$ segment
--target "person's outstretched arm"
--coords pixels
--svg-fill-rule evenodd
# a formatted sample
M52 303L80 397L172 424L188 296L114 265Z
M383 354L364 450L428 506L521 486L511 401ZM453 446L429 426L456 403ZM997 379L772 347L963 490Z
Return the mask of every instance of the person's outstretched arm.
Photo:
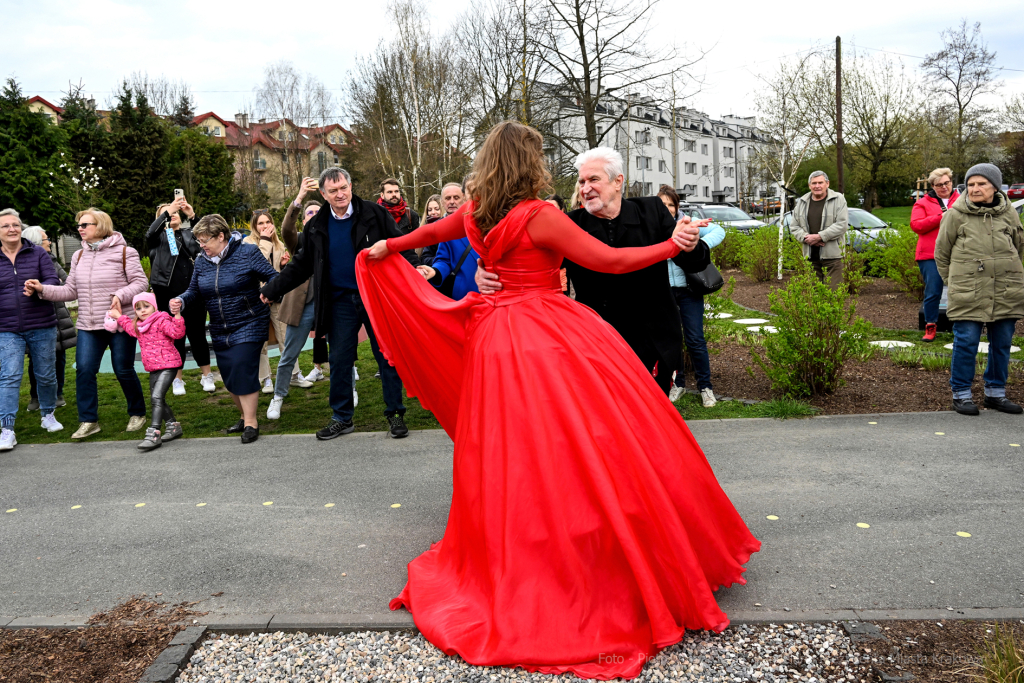
M646 247L614 248L603 243L586 232L565 215L553 208L549 211L542 209L536 217L527 224L526 229L532 241L539 246L552 250L585 268L599 272L618 274L635 271L675 256L680 252L680 247L671 239L664 242Z
M456 239L466 236L463 212L469 207L465 207L448 216L428 225L424 225L401 237L390 238L386 240L389 252L400 252Z

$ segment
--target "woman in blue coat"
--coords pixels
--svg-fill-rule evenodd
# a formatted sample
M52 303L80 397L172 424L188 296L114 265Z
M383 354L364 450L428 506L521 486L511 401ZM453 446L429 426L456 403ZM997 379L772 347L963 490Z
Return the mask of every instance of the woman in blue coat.
M0 245L3 256L0 260L0 451L11 451L17 444L14 429L16 415L19 407L20 391L24 370L24 359L27 350L35 369L42 418L41 427L51 432L64 429L54 416L57 388L55 366L57 319L52 302L41 300L33 291L26 295L25 280L33 279L45 284L60 284L50 256L45 250L22 237L23 226L17 211L7 208L0 212Z
M193 235L204 252L195 260L195 267L188 290L168 303L172 314L190 305L205 304L210 316L210 331L218 368L224 384L241 413L241 419L228 429L227 433L241 433L241 443L250 443L258 439L257 407L260 388L259 375L259 359L261 350L268 337L270 309L260 301L260 284L274 279L278 274L256 245L243 243L241 234L232 231L225 220L216 213L201 219L193 229Z

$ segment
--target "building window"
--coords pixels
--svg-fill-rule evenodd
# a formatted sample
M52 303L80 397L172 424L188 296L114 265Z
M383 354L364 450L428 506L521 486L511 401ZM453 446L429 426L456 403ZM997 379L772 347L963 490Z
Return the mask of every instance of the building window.
M706 144L702 144L701 147L701 154L704 155L708 155L708 145Z
M643 183L643 196L651 196L653 193L653 183Z
M665 173L663 172L667 172L667 165L665 161L663 160L659 160L659 171Z
M696 152L696 142L692 140L688 140L684 142L683 147L683 151L688 152Z
M730 147L724 147L723 150L723 156L726 158L731 158L733 155L733 149Z
M293 131L289 132L287 137L288 141L294 141L295 139L295 134Z
M707 165L702 165L702 175L707 176L709 173L709 166Z
M697 170L696 169L697 167L696 163L685 163L685 167L684 172L688 174L696 174Z
M638 170L645 170L651 168L651 158L643 156L636 157L637 167Z
M333 161L336 166L339 162L339 155L336 153L334 153L333 157Z
M279 130L277 136L279 141L284 141L284 132L283 130Z
M282 160L282 164L284 165L288 165L288 156L286 152L282 152L281 154Z
M703 196L706 198L710 197L710 193L709 188L708 186L704 186L703 191Z
M657 144L659 149L665 149L665 137L661 136L660 135L657 139Z
M635 135L636 142L639 146L639 144L649 144L651 141L651 136L649 131L637 131Z
M317 159L319 172L322 172L326 167L326 156L325 152L320 151L322 152L318 152Z
M731 178L734 177L734 168L730 166L725 168L725 177Z
M600 135L604 133L604 126L602 125L597 125L596 127L596 131L597 135Z
M285 174L283 178L283 186L286 187L290 187L291 183L291 179L289 174Z
M221 130L220 126L215 126L213 135L218 137L221 136Z

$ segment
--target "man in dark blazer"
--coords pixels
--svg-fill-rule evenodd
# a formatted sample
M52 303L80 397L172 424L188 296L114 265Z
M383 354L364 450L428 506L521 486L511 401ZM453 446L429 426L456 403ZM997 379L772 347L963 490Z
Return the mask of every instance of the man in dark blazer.
M331 167L322 172L319 178L319 189L326 202L304 228L305 243L277 277L262 288L261 296L265 302L276 300L313 277L315 315L313 328L319 333L326 332L329 344L330 374L330 402L333 413L331 422L315 434L319 440L327 440L354 431L353 414L354 410L352 368L355 361L359 329L365 326L380 372L390 437L401 438L409 435L404 420L405 408L402 402L402 383L396 371L381 354L369 319L360 297L355 276L355 255L380 240L401 236L398 226L386 209L373 202L363 200L354 195L350 175L343 168ZM419 265L415 251L402 252L414 267Z
M565 266L576 293L576 300L592 308L605 320L614 327L634 351L665 393L669 392L672 375L679 363L682 340L681 319L670 288L666 261L634 272L616 275L596 272L566 260ZM580 154L575 164L579 172L579 189L582 206L568 216L585 231L602 242L614 248L651 246L670 239L677 223L658 197L622 198L622 157L615 151L604 146ZM710 262L710 249L699 238L700 222L689 223L689 217L684 217L681 222L689 226L683 231L690 249L680 252L673 260L686 272L701 272ZM481 293L491 293L501 288L496 275L480 269L476 277Z

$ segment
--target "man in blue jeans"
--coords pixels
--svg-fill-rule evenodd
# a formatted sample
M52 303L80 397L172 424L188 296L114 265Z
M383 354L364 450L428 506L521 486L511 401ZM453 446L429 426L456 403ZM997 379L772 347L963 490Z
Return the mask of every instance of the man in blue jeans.
M330 402L333 414L330 423L315 434L319 440L327 440L354 431L353 415L354 409L352 368L355 361L359 330L365 326L381 375L389 437L400 438L407 436L408 430L404 422L405 407L402 402L402 383L396 371L381 354L369 319L360 297L355 276L355 258L359 251L370 247L379 240L402 236L395 221L383 207L354 195L349 172L333 166L320 173L318 187L326 202L304 228L305 244L276 278L263 287L260 294L265 302L274 301L311 278L315 289L313 327L318 333L326 331L329 343L330 377ZM420 264L413 250L402 253L414 267Z

